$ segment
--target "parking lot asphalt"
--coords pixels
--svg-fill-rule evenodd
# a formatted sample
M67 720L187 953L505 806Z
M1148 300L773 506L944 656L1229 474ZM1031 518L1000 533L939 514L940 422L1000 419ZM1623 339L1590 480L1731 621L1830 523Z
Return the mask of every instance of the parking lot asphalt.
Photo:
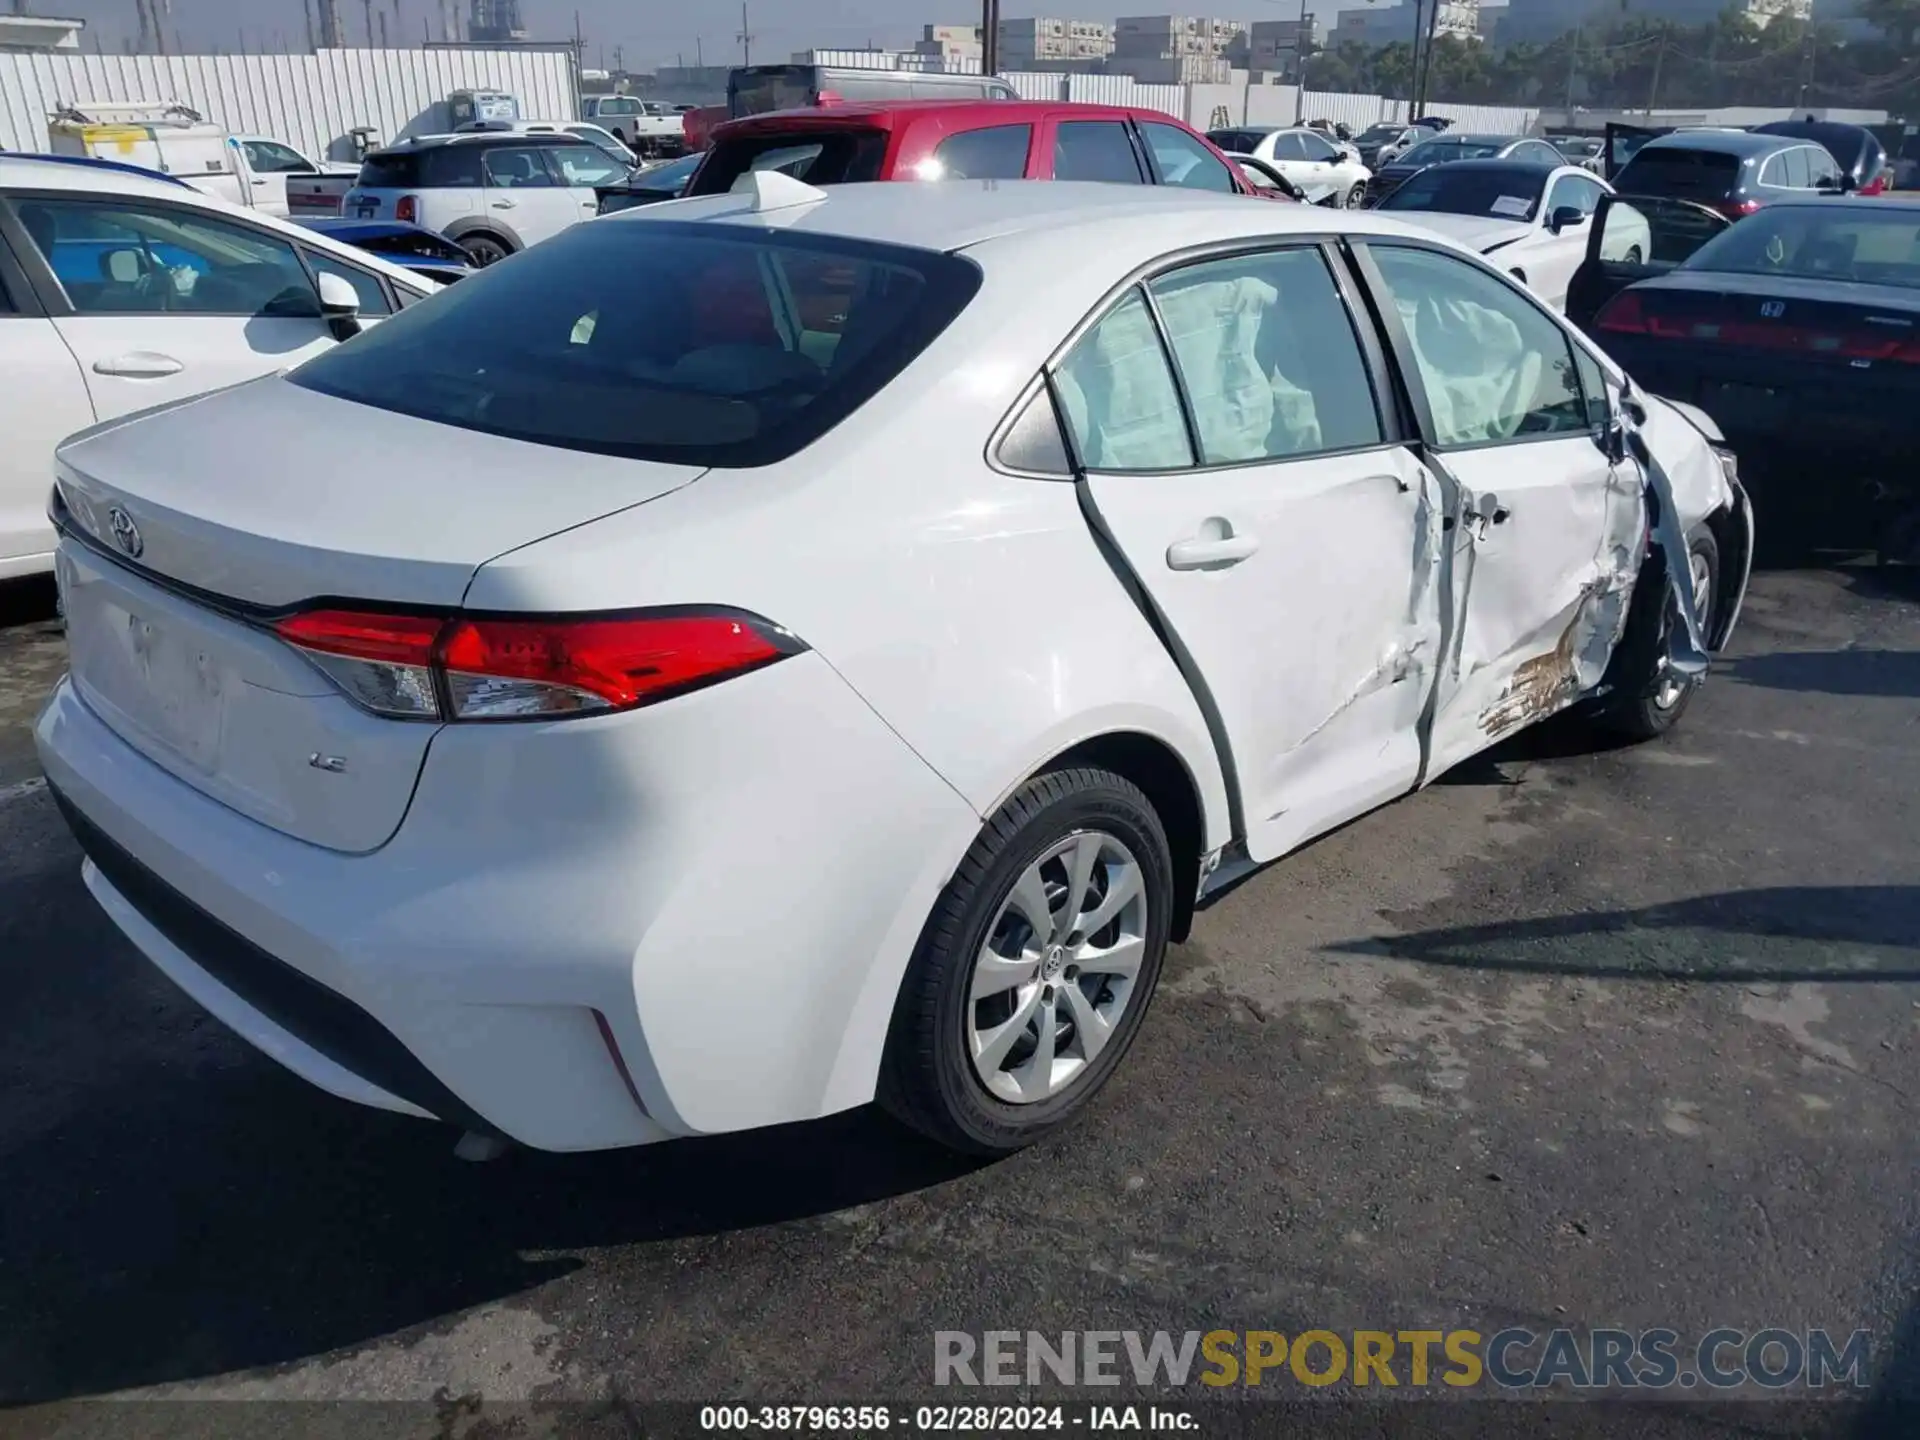
M1920 1394L1920 1127L1920 600L1866 571L1809 570L1759 575L1735 649L1672 738L1640 748L1597 750L1579 727L1557 722L1265 870L1209 907L1175 953L1139 1044L1086 1123L1055 1141L988 1167L952 1161L866 1111L789 1129L598 1156L513 1155L483 1166L456 1161L448 1131L334 1102L241 1045L143 964L84 893L77 852L36 775L25 726L62 664L59 632L15 599L0 641L0 1405L136 1392L166 1396L430 1399L854 1398L926 1395L936 1330L1498 1329L1506 1325L1870 1329L1877 1395ZM728 1044L724 998L713 1010L713 1044Z

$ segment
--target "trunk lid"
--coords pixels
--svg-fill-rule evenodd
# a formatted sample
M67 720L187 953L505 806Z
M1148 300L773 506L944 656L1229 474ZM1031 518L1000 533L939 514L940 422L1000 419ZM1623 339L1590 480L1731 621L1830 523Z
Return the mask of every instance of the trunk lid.
M360 709L264 623L270 613L323 597L368 605L457 610L478 567L504 552L675 490L701 475L701 469L570 452L463 430L343 401L269 378L77 436L59 449L56 466L64 522L79 535L63 542L56 567L68 624L73 682L90 707L134 749L198 790L261 823L319 846L360 853L382 845L400 824L437 723L377 717Z

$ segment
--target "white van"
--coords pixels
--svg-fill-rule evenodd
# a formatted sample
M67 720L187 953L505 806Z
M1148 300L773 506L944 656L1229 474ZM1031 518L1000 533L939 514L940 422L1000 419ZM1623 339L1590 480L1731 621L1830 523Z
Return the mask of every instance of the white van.
M161 104L101 104L63 109L49 123L52 154L85 156L136 165L178 178L208 194L281 218L291 214L287 182L293 177L354 176L358 166L317 163L286 143L273 137L231 134L184 107Z

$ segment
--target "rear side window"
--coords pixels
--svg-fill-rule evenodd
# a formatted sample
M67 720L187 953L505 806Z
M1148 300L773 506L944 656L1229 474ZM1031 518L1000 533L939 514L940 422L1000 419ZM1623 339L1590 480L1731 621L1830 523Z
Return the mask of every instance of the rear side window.
M1203 142L1187 132L1169 125L1150 123L1140 126L1162 185L1226 193L1237 193L1238 187L1225 162L1213 154Z
M555 175L548 169L542 149L534 147L500 147L488 149L484 156L483 167L487 185L496 188L552 188L556 183Z
M1125 123L1076 121L1059 124L1056 130L1054 176L1055 180L1136 183L1146 183L1131 138Z
M1253 153L1265 137L1262 132L1247 130L1228 130L1208 131L1208 139L1222 150L1231 153Z
M361 189L479 188L483 185L482 170L483 147L469 144L449 144L415 151L371 155L364 160L356 183Z
M1716 199L1730 195L1737 185L1741 160L1735 155L1720 152L1672 147L1646 147L1637 153L1615 180L1615 190L1621 193Z
M1018 179L1024 177L1032 132L1029 125L1006 125L974 130L950 136L939 145L929 162L922 162L923 179Z
M882 180L888 137L881 131L839 129L780 135L758 135L727 139L714 146L697 172L689 194L727 193L742 175L761 170L775 170L815 186Z
M931 343L978 291L979 271L967 260L934 252L735 226L637 221L576 226L504 265L481 272L296 370L291 382L347 400L460 428L566 449L691 465L737 467L770 464L801 450L874 396Z

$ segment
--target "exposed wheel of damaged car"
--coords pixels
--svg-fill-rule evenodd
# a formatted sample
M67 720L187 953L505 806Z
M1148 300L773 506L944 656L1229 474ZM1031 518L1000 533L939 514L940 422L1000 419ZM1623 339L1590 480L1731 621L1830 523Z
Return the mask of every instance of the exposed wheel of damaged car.
M594 1150L807 1121L875 1102L958 1151L1000 1155L1083 1117L1141 1037L1164 958L1206 894L1403 795L1525 725L1596 696L1678 536L1740 509L1737 475L1679 407L1630 395L1621 373L1531 292L1464 247L1371 212L1253 204L1226 192L1056 181L819 187L761 170L734 192L632 209L565 231L287 372L76 436L56 454L57 567L73 662L35 726L41 766L90 858L89 891L152 963L244 1039L334 1096L546 1150ZM1725 530L1706 589L1737 596L1747 563ZM383 463L340 466L342 433Z

